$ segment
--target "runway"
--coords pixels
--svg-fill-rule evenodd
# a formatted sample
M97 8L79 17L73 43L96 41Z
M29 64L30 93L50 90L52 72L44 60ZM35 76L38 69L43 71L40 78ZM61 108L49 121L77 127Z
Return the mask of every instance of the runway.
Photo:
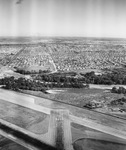
M32 150L41 150L41 148L44 148L46 150L50 149L53 150L57 150L57 149L53 147L48 143L50 142L46 143L44 134L43 137L41 134L41 137L36 134L35 134L24 129L17 126L6 121L2 119L0 119L0 135L1 135L11 140L12 141L13 141L18 144L22 145L22 146Z
M51 142L51 144L55 146L60 150L60 149L63 150L63 149L68 150L73 150L72 143L72 139L71 128L69 116L69 111L64 109L54 109L56 110L52 110L50 116L50 123L49 127L48 134L49 137L48 137Z
M69 128L67 127L70 127L70 122L74 122L81 125L85 126L110 135L120 138L123 140L126 140L126 121L115 117L109 116L101 113L94 112L80 108L58 102L52 101L47 99L29 95L11 91L0 89L0 99L3 100L22 106L37 111L43 112L47 114L52 114L51 112L56 110L54 109L64 109L69 111L69 115L65 115L68 113L65 112L60 114L61 117L59 119L64 121L61 122L63 130L63 135L67 140L67 136L70 138L71 136L71 132L68 131ZM52 116L52 121L50 121L51 125L50 123L49 132L50 136L48 135L50 138L50 143L54 145L55 141L53 137L56 137L57 128L56 127L56 123L58 119L58 115L54 113ZM40 102L40 105L36 104L36 100ZM35 103L29 101L34 99ZM53 124L53 128L52 126L51 124ZM69 133L69 136L67 134Z

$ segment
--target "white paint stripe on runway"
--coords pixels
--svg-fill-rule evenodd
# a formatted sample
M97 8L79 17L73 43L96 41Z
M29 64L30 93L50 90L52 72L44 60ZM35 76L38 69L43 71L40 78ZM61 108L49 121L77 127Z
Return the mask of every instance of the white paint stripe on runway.
M15 94L13 94L7 93L7 95L3 93L0 93L0 99L6 101L16 104L21 106L26 107L30 109L32 109L36 111L42 112L48 114L50 114L50 108L48 108L41 106L35 104L31 102L28 101L30 100L27 100L26 96L24 100L24 97L20 96L20 97Z

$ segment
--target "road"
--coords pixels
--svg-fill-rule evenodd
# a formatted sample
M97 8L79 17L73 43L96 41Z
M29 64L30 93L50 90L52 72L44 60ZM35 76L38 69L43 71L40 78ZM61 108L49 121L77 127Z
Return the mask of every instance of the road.
M102 132L105 133L121 138L124 140L126 140L126 120L124 120L114 117L108 115L102 114L88 110L65 104L64 104L60 102L56 102L43 98L41 98L29 95L11 91L0 89L0 99L3 100L17 104L31 109L49 114L50 114L51 110L55 109L56 108L64 108L70 111L70 118L71 122L75 122L76 123ZM41 106L30 102L26 100L30 98L34 98L35 102L38 101L41 103Z
M48 133L48 137L47 137L50 142L51 145L55 146L56 142L55 144L56 140L55 142L56 134L56 121L55 112L53 111L51 111L49 124Z
M73 150L72 143L72 139L71 128L69 116L69 111L65 109L55 109L51 111L50 118L50 123L48 133L48 139L50 140L51 144L51 145L56 146L57 149L62 150Z
M21 54L25 49L25 47L23 47L18 53L14 55L14 56L7 65L8 66L12 63L14 59L16 59L17 56L18 58L19 54Z
M72 150L73 148L71 144L72 144L72 138L71 127L71 123L70 119L69 112L68 110L64 110L63 115L63 126L64 130L63 128L64 134L64 144L65 150Z

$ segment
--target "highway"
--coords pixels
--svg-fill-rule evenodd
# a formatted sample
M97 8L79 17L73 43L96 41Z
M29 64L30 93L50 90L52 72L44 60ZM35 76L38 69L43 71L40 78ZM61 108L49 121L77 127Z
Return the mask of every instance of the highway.
M114 117L106 115L101 113L95 112L88 110L65 104L64 104L60 102L55 102L47 99L20 93L6 90L0 89L0 99L3 100L20 105L37 111L43 112L47 114L50 114L52 110L57 109L55 108L59 109L63 108L69 110L70 114L69 117L71 122L75 122L76 123L102 132L107 134L123 139L121 140L126 140L126 120L124 120ZM52 134L55 138L55 132L56 130L54 126L54 131L51 128L51 124L50 126L50 133L52 132L51 136ZM35 104L28 101L29 98L33 98L35 100ZM68 119L64 119L65 124L69 124L66 126L70 126L70 123L66 121ZM67 127L64 126L64 134L66 134ZM55 127L55 122L52 118L52 122ZM67 118L67 115L64 115L64 118ZM39 102L40 104L39 106L36 102ZM51 140L53 138L50 138L50 142ZM54 141L51 142L54 143ZM54 121L54 124L53 122Z

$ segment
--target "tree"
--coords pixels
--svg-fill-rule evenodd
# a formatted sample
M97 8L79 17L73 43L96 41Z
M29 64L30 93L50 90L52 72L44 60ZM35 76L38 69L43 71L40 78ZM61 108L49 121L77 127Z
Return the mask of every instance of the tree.
M123 93L124 95L126 91L124 87L119 87L118 92L119 94Z
M118 92L116 87L114 86L111 91L113 93L117 93Z

